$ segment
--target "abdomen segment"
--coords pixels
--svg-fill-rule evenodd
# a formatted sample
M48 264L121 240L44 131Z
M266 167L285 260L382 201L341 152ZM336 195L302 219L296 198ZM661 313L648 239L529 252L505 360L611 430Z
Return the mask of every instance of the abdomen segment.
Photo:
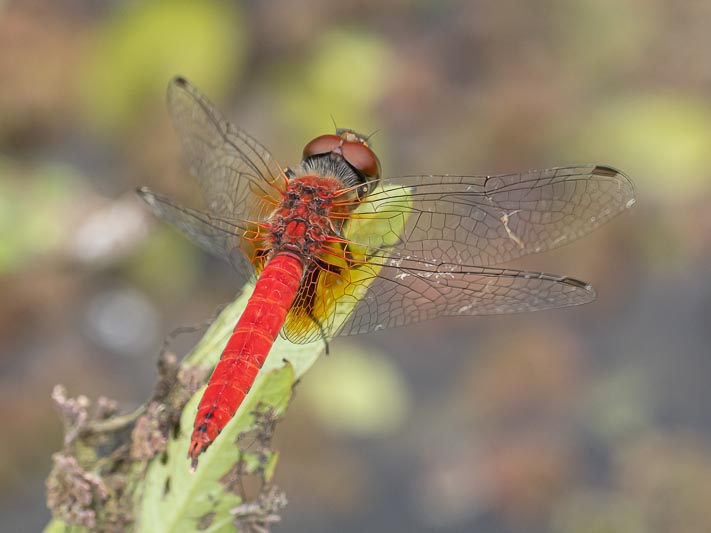
M212 375L198 407L188 455L192 460L193 469L197 466L198 456L208 448L235 413L249 391L270 350L297 293L303 272L303 264L296 255L283 251L274 257L263 270L252 295L230 338Z

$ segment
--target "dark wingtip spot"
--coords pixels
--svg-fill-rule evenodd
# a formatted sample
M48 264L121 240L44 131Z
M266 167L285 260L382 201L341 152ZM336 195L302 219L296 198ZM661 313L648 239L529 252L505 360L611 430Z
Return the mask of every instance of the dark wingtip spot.
M607 177L614 177L620 174L619 171L611 167L602 165L597 165L593 170L591 174L596 175Z
M187 83L187 79L180 75L178 75L173 78L173 83L179 86L186 86L188 82Z
M635 185L631 178L621 171L612 167L604 165L596 165L590 174L606 178L612 179L617 182L622 194L626 195L627 201L624 206L624 208L630 208L636 203L635 196Z
M589 291L592 291L592 287L589 283L573 278L567 277L561 280L561 281L566 284Z

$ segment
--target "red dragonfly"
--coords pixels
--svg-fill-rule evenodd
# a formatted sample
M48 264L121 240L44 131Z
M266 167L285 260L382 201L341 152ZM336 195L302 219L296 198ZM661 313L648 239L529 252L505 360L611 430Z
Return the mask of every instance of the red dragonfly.
M279 332L292 342L300 343L391 328L443 316L504 314L574 306L592 301L596 295L590 285L571 277L493 267L521 256L556 248L588 233L634 203L634 186L626 175L608 166L586 165L493 176L427 175L381 179L381 166L366 137L346 128L315 138L306 145L299 166L280 168L266 147L232 124L189 82L178 76L168 85L168 107L194 176L198 179L208 211L185 208L144 188L138 192L155 214L177 227L201 247L230 261L242 278L258 277L254 291L225 348L199 404L188 454L195 469L199 455L215 440L247 395Z

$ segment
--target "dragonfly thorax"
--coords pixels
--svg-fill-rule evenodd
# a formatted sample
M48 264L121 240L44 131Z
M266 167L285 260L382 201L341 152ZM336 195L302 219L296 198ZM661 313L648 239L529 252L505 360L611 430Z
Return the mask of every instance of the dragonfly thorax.
M344 186L336 178L315 176L304 176L290 180L283 194L282 202L270 218L269 223L270 243L274 252L285 250L292 251L300 255L315 253L330 235L335 235L337 231L334 227L331 218L333 208L334 194Z

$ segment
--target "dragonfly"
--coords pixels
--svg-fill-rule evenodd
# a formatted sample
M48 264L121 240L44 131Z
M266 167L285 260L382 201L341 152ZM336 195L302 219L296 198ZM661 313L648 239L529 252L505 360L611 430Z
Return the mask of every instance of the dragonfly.
M526 255L553 249L585 235L635 203L635 188L629 177L610 166L590 164L499 175L422 175L382 178L380 161L366 137L346 128L316 137L305 145L299 165L282 168L266 148L246 132L227 121L214 105L188 80L178 76L168 84L167 106L192 175L197 179L207 207L206 211L185 207L144 187L137 192L155 214L177 228L197 245L231 263L241 280L257 279L253 292L212 374L198 406L188 453L194 471L199 457L217 437L242 404L279 333L294 343L306 343L339 335L362 334L446 316L491 315L552 309L586 304L596 298L592 285L571 277L496 266Z

